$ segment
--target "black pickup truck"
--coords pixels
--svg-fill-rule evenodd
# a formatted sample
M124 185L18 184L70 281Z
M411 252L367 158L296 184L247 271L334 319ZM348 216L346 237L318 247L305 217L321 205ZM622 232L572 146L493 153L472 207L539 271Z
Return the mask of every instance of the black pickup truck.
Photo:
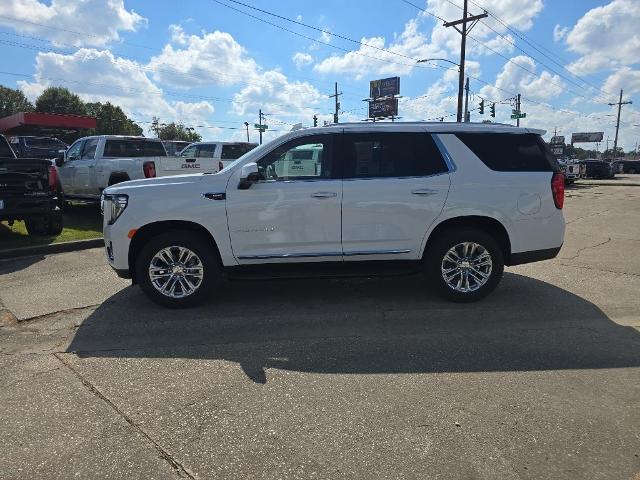
M12 149L4 137L0 134L0 221L8 221L11 226L15 220L24 220L29 235L57 235L62 231L63 227L62 207L63 201L55 168L49 160L21 158L16 158Z

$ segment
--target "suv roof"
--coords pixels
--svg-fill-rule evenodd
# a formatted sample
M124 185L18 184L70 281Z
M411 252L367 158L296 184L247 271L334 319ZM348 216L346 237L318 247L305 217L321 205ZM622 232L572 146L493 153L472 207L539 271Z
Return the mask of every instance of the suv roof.
M517 127L510 124L470 122L461 123L447 122L354 122L350 123L329 124L321 127L314 127L303 130L306 131L312 130L325 131L328 129L343 129L351 131L358 130L402 131L426 128L429 132L440 133L457 133L461 132L476 133L522 133L520 134L532 133L540 135L544 135L547 131L539 129Z

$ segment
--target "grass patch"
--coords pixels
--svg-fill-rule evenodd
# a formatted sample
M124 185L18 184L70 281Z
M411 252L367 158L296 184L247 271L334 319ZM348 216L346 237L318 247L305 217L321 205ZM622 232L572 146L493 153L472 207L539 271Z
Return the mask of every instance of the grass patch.
M54 236L30 236L27 234L26 227L23 221L16 221L11 228L7 222L0 222L0 250L31 246L37 246L76 240L82 240L102 237L102 217L98 206L91 204L71 204L65 209L64 216L64 228L60 235Z

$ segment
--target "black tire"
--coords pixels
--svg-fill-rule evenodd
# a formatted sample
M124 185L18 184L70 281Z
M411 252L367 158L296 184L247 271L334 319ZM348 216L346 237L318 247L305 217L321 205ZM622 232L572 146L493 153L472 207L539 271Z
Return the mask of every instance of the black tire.
M183 308L193 306L205 300L216 285L220 283L222 276L220 262L214 245L195 232L175 230L166 232L151 239L145 244L137 258L136 267L136 278L143 292L154 302L160 305L171 308ZM149 267L154 256L163 249L174 246L187 248L197 255L201 262L203 276L201 282L193 292L187 296L176 298L168 296L160 292L152 283L149 273Z
M57 210L47 215L42 217L27 219L25 223L28 234L34 236L57 236L63 231L63 218L62 211Z
M427 246L428 250L425 255L425 273L437 293L446 299L457 302L473 302L483 298L493 291L501 280L504 268L504 256L501 248L493 236L479 229L470 227L455 227L442 232ZM464 292L456 290L448 285L444 278L441 270L445 256L450 249L464 242L473 242L483 247L490 256L492 265L488 280L476 290Z

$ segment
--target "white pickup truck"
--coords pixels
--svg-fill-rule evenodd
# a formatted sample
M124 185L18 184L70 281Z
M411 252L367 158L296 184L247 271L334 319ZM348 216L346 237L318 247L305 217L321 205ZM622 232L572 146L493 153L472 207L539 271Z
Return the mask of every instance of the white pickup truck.
M67 199L99 200L102 192L106 187L125 181L190 173L213 173L218 171L217 161L211 158L168 157L161 140L152 138L103 135L82 138L73 143L67 151L59 155L55 162L61 187Z

